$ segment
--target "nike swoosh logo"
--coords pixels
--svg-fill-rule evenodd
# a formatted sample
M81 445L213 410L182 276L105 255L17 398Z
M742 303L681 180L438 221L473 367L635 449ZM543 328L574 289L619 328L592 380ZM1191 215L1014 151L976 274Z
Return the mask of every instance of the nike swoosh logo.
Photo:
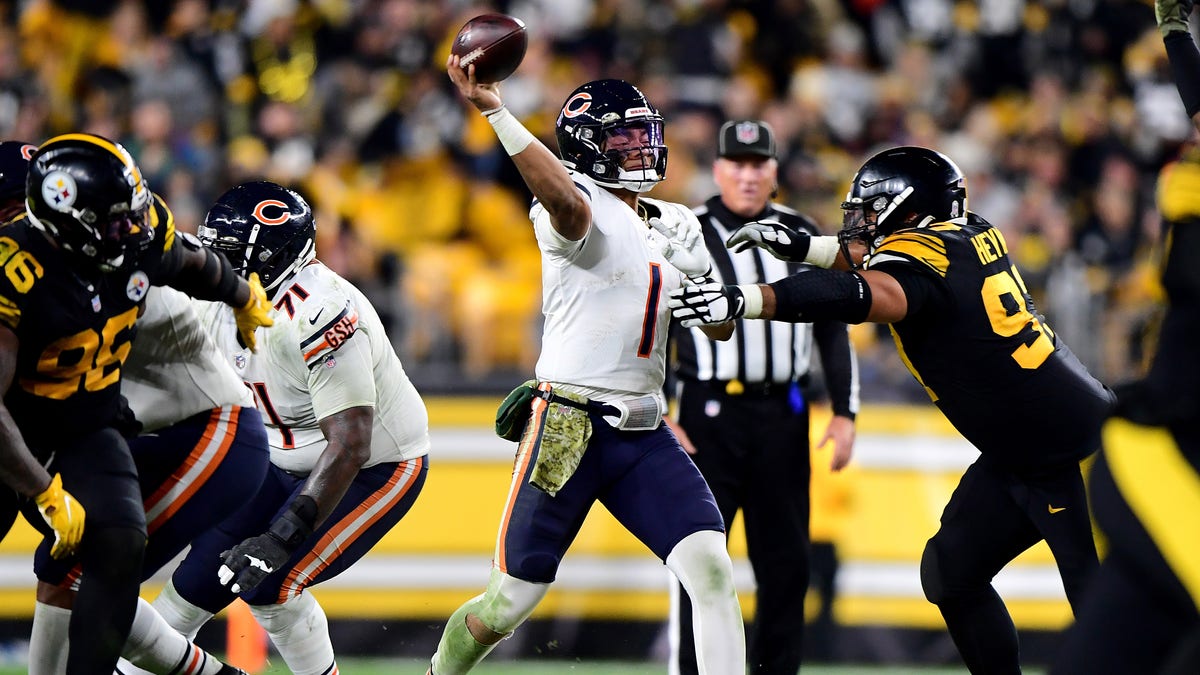
M859 181L859 185L865 188L868 188L883 181L884 179L868 180L870 179L864 179Z
M1051 515L1063 511L1068 507L1060 507L1056 508L1051 505L1048 505L1048 511Z
M314 315L308 319L309 325L314 325L323 311L323 307Z

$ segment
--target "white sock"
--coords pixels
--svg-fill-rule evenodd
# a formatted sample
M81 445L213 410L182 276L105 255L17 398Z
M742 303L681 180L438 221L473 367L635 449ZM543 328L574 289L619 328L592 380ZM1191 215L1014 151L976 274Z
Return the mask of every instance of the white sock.
M29 674L34 675L65 675L68 650L69 626L72 610L37 602L35 606L29 651Z
M732 562L726 549L725 534L714 531L704 531L690 534L676 545L666 559L666 565L678 578L691 599L693 611L693 626L699 675L742 675L745 671L746 656L745 637L741 611L733 582Z
M133 672L170 673L177 675L216 675L223 665L220 661L200 649L169 625L148 602L140 598L131 631L122 654L133 665L143 669ZM127 671L122 669L123 675L132 675Z
M296 675L323 675L336 672L335 657L328 631L328 622L324 611L310 592L305 591L282 604L268 605L250 605L251 611L260 625L265 629L288 667Z
M183 599L174 587L172 582L168 582L160 594L153 603L153 609L173 628L188 639L193 641L200 628L214 615Z

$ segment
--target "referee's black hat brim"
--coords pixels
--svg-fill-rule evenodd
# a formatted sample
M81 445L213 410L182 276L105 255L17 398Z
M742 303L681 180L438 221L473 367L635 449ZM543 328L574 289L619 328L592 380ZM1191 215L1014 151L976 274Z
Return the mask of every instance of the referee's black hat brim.
M746 157L763 157L774 158L776 154L776 145L773 131L767 123L759 120L729 120L722 125L718 134L718 156L723 158Z

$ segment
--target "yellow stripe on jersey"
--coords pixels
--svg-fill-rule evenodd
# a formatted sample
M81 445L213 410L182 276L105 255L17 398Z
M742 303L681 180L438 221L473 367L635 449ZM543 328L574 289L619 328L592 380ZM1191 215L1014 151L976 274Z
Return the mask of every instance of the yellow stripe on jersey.
M933 402L938 402L938 395L929 387L924 383L923 379L908 357L898 333L893 326L889 325L889 329L891 333L899 355L907 369L922 386Z
M15 331L18 327L21 317L21 312L19 306L8 298L0 297L0 322L11 329Z
M175 234L175 225L172 211L168 207L163 199L158 195L154 193L154 199L150 212L150 226L157 232L159 225L163 218L159 212L160 208L165 217L166 224L165 226L163 251L165 252L170 250L174 242Z
M1170 434L1164 429L1135 425L1116 418L1105 423L1103 431L1105 455L1115 483L1128 504L1159 549L1162 556L1187 590L1196 606L1200 610L1200 538L1195 537L1200 525L1200 477L1193 466L1184 459Z
M1175 221L1191 218L1200 217L1200 164L1192 161L1179 161L1167 165L1159 174L1156 197L1159 210L1165 219Z
M949 264L945 244L942 240L935 236L926 232L915 230L905 230L888 236L871 255L878 256L886 253L902 255L924 265L945 278Z

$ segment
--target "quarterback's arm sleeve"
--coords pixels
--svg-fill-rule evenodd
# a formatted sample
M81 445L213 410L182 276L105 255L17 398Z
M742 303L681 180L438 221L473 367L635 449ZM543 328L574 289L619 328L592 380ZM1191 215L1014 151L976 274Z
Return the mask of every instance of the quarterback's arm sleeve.
M859 393L858 370L855 352L849 338L848 326L844 323L835 321L815 321L813 327L814 338L818 346L827 388L830 396L833 414L854 419L859 409Z
M362 331L357 331L342 342L337 349L326 354L315 364L308 368L308 386L311 393L313 412L318 420L350 408L364 406L375 407L377 396L369 337Z

